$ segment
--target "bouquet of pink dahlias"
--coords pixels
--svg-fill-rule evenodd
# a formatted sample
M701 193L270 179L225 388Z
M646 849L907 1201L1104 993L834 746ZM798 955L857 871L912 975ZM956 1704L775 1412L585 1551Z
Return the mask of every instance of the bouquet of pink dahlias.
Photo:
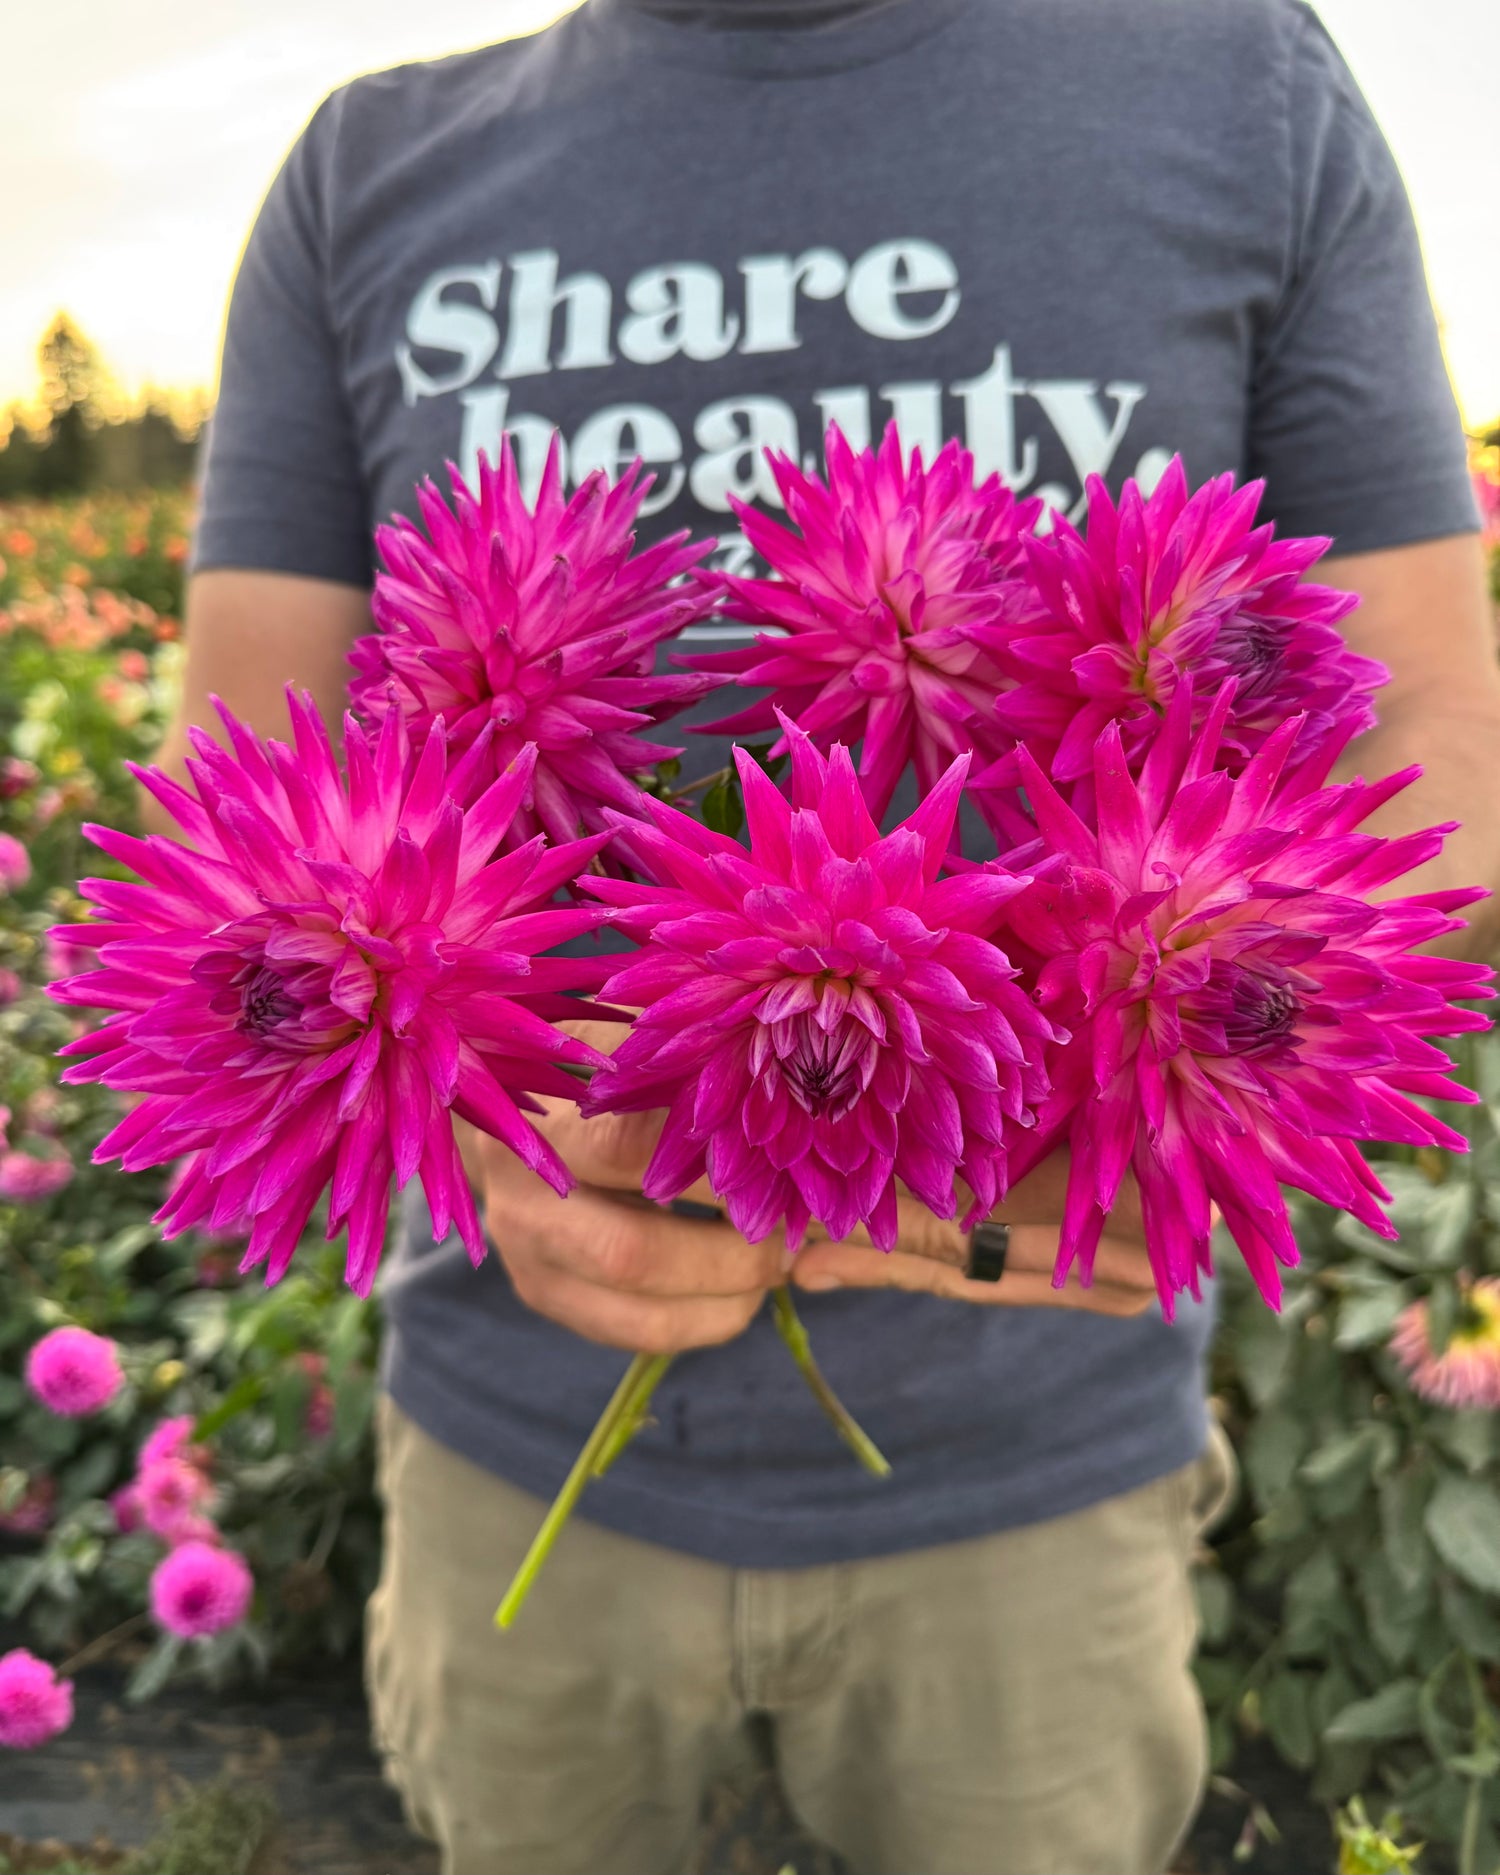
M1479 892L1375 896L1438 849L1444 830L1383 842L1357 827L1408 780L1323 786L1336 753L1369 722L1382 668L1349 652L1336 626L1354 601L1303 578L1327 543L1277 540L1225 477L1192 494L1178 464L1153 494L1090 487L1088 532L1033 536L1040 515L950 443L928 467L890 431L876 453L827 437L827 480L772 461L791 526L741 513L770 577L711 581L681 536L631 552L644 485L637 464L612 490L597 476L566 500L557 452L528 511L508 447L477 489L419 495L423 524L383 531L376 634L357 645L345 781L317 713L293 703L294 748L263 741L226 715L230 751L196 734L189 790L149 770L141 776L191 843L92 833L143 881L86 880L101 967L54 990L110 1019L71 1045L72 1074L145 1096L99 1148L134 1169L187 1158L162 1220L248 1235L245 1263L278 1277L325 1190L330 1234L348 1227L350 1282L368 1289L384 1242L390 1189L420 1175L439 1232L455 1226L477 1262L483 1234L452 1136L456 1117L500 1139L564 1195L572 1176L526 1119L540 1095L583 1098L588 1112L662 1112L644 1196L664 1204L704 1180L746 1237L867 1234L893 1248L901 1192L964 1228L1003 1211L1008 1186L1058 1147L1072 1151L1055 1282L1082 1279L1127 1172L1138 1181L1161 1306L1200 1287L1217 1204L1269 1304L1295 1251L1279 1186L1295 1183L1385 1232L1384 1195L1359 1148L1378 1138L1461 1147L1421 1102L1464 1097L1432 1040L1486 1025L1458 1003L1489 994L1489 972L1420 953ZM676 752L636 737L721 681L769 692L715 726L773 736L716 777L748 820L745 844L694 819L661 765ZM583 1452L501 1610L509 1622L572 1505L639 1427L667 1357L637 1357ZM693 660L693 675L656 675L656 650L715 606L765 629L751 647ZM866 1465L885 1465L822 1382L784 1287L775 1318L815 1394ZM559 1033L601 988L632 1027L609 1059ZM954 851L968 793L1010 850L978 865ZM554 947L608 922L637 944L623 960L560 959ZM910 767L922 805L892 832L877 825Z

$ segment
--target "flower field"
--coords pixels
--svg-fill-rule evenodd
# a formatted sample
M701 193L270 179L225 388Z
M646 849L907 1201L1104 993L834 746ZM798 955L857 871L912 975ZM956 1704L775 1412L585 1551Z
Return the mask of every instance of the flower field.
M189 504L185 493L0 507L0 864L9 889L0 901L0 1348L0 1613L23 1644L56 1664L84 1649L133 1662L136 1697L160 1688L178 1665L217 1680L312 1654L349 1652L378 1561L378 1528L368 1465L376 1323L371 1306L341 1289L341 1255L320 1244L274 1292L237 1281L238 1246L192 1234L164 1244L150 1220L164 1193L161 1174L130 1178L88 1163L94 1146L118 1116L113 1098L94 1088L60 1088L54 1053L81 1025L44 995L46 983L91 961L43 933L84 912L72 888L80 872L106 869L79 833L84 820L135 821L134 786L122 765L153 749L175 688ZM210 1531L225 1555L243 1556L255 1582L249 1613L204 1639L173 1630L147 1611L154 1576L158 1611L175 1578L161 1569ZM23 1380L28 1355L49 1332L72 1325L118 1343L123 1374L102 1410L84 1415L50 1412ZM177 1421L198 1431L190 1462L141 1450ZM172 1504L192 1515L174 1525Z
M0 1497L0 1606L12 1645L76 1674L106 1651L133 1663L132 1695L145 1699L183 1672L223 1683L285 1661L352 1650L379 1556L368 1444L378 1326L375 1305L342 1287L344 1246L309 1239L276 1289L236 1277L240 1246L199 1230L164 1243L151 1220L168 1178L90 1165L91 1152L118 1117L117 1099L99 1086L59 1086L54 1051L81 1030L81 1018L46 998L46 984L89 964L45 930L83 917L77 874L107 868L80 833L84 820L131 825L135 790L122 765L154 747L176 683L188 500L170 494L0 508ZM1467 1158L1429 1147L1396 1151L1376 1168L1395 1194L1398 1242L1300 1196L1291 1202L1302 1267L1288 1274L1282 1315L1268 1313L1236 1258L1225 1256L1214 1398L1242 1460L1241 1496L1198 1567L1204 1685L1218 1767L1232 1777L1239 1740L1262 1736L1334 1807L1359 1794L1372 1818L1398 1809L1405 1832L1453 1848L1461 1875L1493 1875L1500 1858L1500 1041L1455 1043L1459 1076L1483 1098L1440 1115L1474 1144ZM1487 507L1500 591L1500 497ZM55 1699L50 1682L33 1690L38 1711Z

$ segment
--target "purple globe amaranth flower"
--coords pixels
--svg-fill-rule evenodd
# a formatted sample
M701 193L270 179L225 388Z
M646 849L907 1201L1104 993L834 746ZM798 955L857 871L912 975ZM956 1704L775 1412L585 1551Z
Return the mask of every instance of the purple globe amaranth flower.
M1008 909L1006 940L1035 972L1040 1003L1073 1033L1048 1059L1055 1091L1012 1157L1017 1177L1060 1141L1072 1149L1056 1281L1077 1261L1087 1282L1101 1228L1129 1169L1140 1184L1146 1238L1164 1312L1210 1268L1210 1205L1217 1204L1265 1300L1279 1307L1279 1267L1298 1261L1280 1183L1299 1187L1392 1238L1384 1190L1357 1148L1372 1139L1465 1149L1466 1141L1411 1098L1476 1099L1451 1079L1448 1055L1425 1039L1489 1027L1487 1018L1453 1001L1491 995L1489 968L1421 953L1415 948L1462 925L1452 912L1487 895L1482 891L1435 891L1373 904L1369 896L1439 852L1446 827L1387 840L1355 830L1420 771L1319 789L1307 764L1287 764L1305 725L1291 718L1236 777L1215 769L1233 696L1226 685L1195 735L1192 686L1182 687L1137 780L1130 775L1118 724L1102 732L1093 763L1097 831L1078 818L1026 750L1020 765L1044 843L1067 862L1057 875L1038 878Z
M976 488L973 457L955 441L944 445L928 468L917 450L906 464L894 423L877 451L854 452L835 424L826 436L827 482L774 452L767 455L793 529L731 501L748 539L772 570L772 579L725 578L729 614L785 635L758 635L753 645L681 660L749 686L771 686L771 696L707 728L732 735L772 729L783 710L824 749L834 741L861 745L859 770L871 813L882 816L904 769L912 761L922 790L931 789L959 753L997 758L1010 743L993 717L994 695L1006 680L998 658L1028 536L1043 510L1040 499L1020 501L995 475Z
M617 907L616 923L643 946L608 983L607 994L642 1011L586 1098L588 1112L669 1110L642 1190L667 1201L706 1173L738 1230L759 1242L782 1220L794 1250L814 1217L837 1239L862 1222L884 1249L896 1242L898 1178L940 1217L956 1215L959 1179L972 1195L969 1217L986 1214L1004 1187L1006 1132L1025 1126L1046 1088L1040 1053L1056 1032L1014 980L1016 974L989 936L1025 880L994 867L938 879L968 765L960 757L906 822L882 839L865 803L847 750L837 744L826 761L805 734L783 717L792 757L792 801L785 799L745 751L736 750L751 840L749 852L675 809L649 802L649 823L620 830L631 860L660 884L589 878L587 888Z
M200 1540L189 1540L172 1549L156 1568L150 1582L150 1608L158 1624L181 1639L203 1638L237 1625L248 1613L255 1589L249 1564L237 1553Z
M68 1325L53 1329L30 1348L24 1373L29 1390L50 1411L63 1417L83 1417L100 1411L116 1397L125 1383L115 1342L78 1326Z
M0 1658L0 1747L22 1750L34 1749L67 1730L73 1719L73 1682L58 1679L54 1668L25 1649L13 1649Z
M1005 644L1003 661L1009 680L994 706L1001 727L1028 748L1054 783L1088 783L1098 736L1108 723L1117 723L1131 770L1137 773L1168 705L1184 679L1192 679L1202 709L1226 679L1236 683L1233 707L1225 723L1219 765L1235 771L1293 714L1305 718L1298 751L1304 754L1332 736L1341 743L1374 723L1372 692L1389 679L1385 667L1350 651L1336 625L1358 604L1357 596L1312 583L1304 575L1330 544L1326 539L1276 539L1272 525L1253 526L1264 483L1235 488L1233 475L1222 475L1191 493L1179 457L1150 496L1127 481L1117 508L1101 478L1089 478L1086 537L1059 517L1049 536L1027 542L1027 599ZM1018 778L1014 754L974 776L974 797L1003 831L1017 830L1003 808Z
M607 840L608 834L546 850L540 836L487 864L520 809L534 768L529 747L466 811L451 793L487 755L488 730L453 771L436 730L413 762L402 718L392 713L377 733L346 724L347 785L311 701L290 699L295 747L263 741L223 711L233 753L195 731L189 770L198 797L153 769L139 777L184 829L192 846L89 828L93 841L139 874L141 883L91 878L80 885L106 922L94 928L102 967L52 987L57 999L117 1012L62 1051L76 1060L63 1079L97 1081L146 1096L101 1143L94 1157L136 1170L193 1155L157 1215L171 1230L249 1228L242 1270L265 1263L269 1282L283 1274L315 1202L330 1183L329 1235L348 1223L348 1281L367 1293L385 1240L392 1173L400 1186L419 1173L440 1234L455 1224L478 1265L484 1240L452 1132L455 1114L499 1138L562 1193L572 1176L520 1111L537 1093L572 1095L578 1085L560 1063L597 1064L602 1058L551 1026L580 1007L565 991L598 983L601 963L536 955L600 923L602 910L550 904Z
M481 460L477 495L451 470L452 510L430 481L416 492L426 534L404 517L376 532L387 570L377 575L372 608L381 630L355 642L350 696L357 711L375 721L394 710L408 720L415 743L440 715L453 751L465 755L488 726L488 757L473 769L474 786L482 786L535 743L537 763L524 800L503 836L506 846L517 846L540 830L559 842L602 827L605 807L633 812L638 776L682 750L644 741L636 732L662 722L714 686L705 676L654 672L656 647L713 609L716 589L702 578L686 579L709 548L679 533L632 556L633 528L651 482L636 462L613 487L596 471L565 501L557 441L550 450L533 513L526 508L508 436L497 468Z

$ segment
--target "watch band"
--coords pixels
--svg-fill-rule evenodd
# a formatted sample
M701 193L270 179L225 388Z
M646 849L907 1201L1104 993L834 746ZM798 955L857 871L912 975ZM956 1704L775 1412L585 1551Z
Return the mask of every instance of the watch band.
M1010 1245L1010 1226L995 1220L984 1220L970 1233L965 1271L967 1279L987 1283L997 1283L1004 1274Z

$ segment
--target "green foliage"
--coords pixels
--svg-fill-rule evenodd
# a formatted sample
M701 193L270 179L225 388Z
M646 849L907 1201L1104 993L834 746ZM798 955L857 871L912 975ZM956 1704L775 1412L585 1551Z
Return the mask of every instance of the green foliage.
M1238 1734L1262 1733L1289 1763L1308 1770L1315 1794L1331 1803L1374 1791L1429 1841L1458 1848L1461 1875L1492 1875L1500 1865L1500 1438L1494 1413L1445 1409L1418 1398L1386 1344L1402 1310L1424 1298L1436 1324L1460 1320L1466 1279L1500 1273L1500 1041L1488 1036L1460 1051L1461 1074L1483 1093L1481 1104L1446 1114L1473 1142L1469 1156L1394 1152L1375 1166L1393 1193L1400 1240L1388 1244L1349 1219L1302 1198L1295 1209L1303 1266L1290 1274L1281 1318L1271 1316L1225 1256L1223 1321L1216 1349L1216 1390L1241 1457L1245 1499L1202 1570L1203 1648L1199 1665L1219 1764L1230 1761ZM1360 1818L1362 1848L1346 1830L1341 1867L1404 1867L1400 1860L1372 1861L1380 1836Z

